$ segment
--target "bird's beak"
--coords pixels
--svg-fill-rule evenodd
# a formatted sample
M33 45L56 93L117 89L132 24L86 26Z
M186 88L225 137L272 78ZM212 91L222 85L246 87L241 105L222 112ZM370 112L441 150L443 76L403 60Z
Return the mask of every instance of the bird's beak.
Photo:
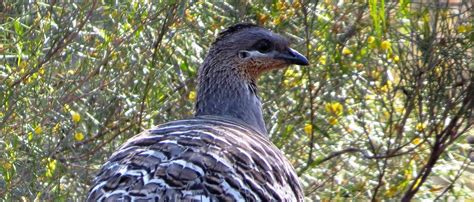
M275 55L275 58L278 59L284 60L290 64L302 65L304 66L309 65L307 58L295 50L288 48L286 51L279 53Z

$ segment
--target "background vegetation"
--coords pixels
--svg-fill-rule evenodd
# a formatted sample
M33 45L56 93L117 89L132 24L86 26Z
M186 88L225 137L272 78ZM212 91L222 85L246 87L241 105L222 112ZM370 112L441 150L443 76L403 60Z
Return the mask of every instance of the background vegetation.
M254 22L284 35L293 41L293 47L306 55L312 64L308 67L294 67L265 75L259 82L265 117L272 141L285 152L299 173L308 200L353 198L379 200L389 198L399 199L449 197L454 199L473 198L474 158L473 117L474 83L473 44L474 38L472 1L466 0L424 1L420 0L391 2L382 0L269 1L265 0L233 1L161 1L153 3L141 0L120 1L94 0L66 3L54 0L50 3L8 0L0 2L0 197L7 200L30 199L83 199L94 175L110 154L133 135L154 125L193 116L197 70L210 44L218 32L237 22Z

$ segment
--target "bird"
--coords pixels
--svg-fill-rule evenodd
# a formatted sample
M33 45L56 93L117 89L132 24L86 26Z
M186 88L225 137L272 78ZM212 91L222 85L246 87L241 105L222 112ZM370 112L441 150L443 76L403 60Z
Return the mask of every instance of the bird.
M274 70L283 69L291 65L309 65L307 58L295 50L289 47L290 43L286 38L263 27L250 23L238 23L219 33L209 49L198 71L198 83L194 117L165 123L144 131L126 141L120 148L113 153L107 162L103 165L93 181L87 197L87 201L243 201L304 201L303 190L294 168L285 156L270 140L265 124L262 112L262 103L258 94L257 81L262 74Z

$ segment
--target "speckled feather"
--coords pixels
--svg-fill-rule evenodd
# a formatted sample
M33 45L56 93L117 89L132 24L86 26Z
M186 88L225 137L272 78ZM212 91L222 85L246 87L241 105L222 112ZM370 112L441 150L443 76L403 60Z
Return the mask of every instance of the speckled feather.
M111 201L124 200L193 201L287 201L302 200L303 194L293 169L283 155L266 137L237 120L227 119L221 117L205 116L199 118L169 122L146 131L131 139L112 155L94 181L96 185L92 187L87 201L100 201L106 199Z

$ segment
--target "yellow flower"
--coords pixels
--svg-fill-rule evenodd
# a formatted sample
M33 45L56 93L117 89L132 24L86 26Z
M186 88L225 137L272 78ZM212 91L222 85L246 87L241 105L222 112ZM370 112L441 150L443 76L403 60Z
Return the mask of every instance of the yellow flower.
M279 18L275 18L273 21L273 24L278 25L281 23L281 19L278 17Z
M415 127L418 132L421 132L425 130L426 126L427 125L423 123L419 123L415 125L417 126Z
M465 25L461 25L457 27L457 31L460 33L463 33L467 31L467 27Z
M299 84L293 79L290 79L286 78L283 82L285 87L287 87L291 88L296 86L297 85Z
M287 69L284 74L286 77L296 77L297 76L297 72L295 70L291 69Z
M440 77L442 73L442 71L443 71L441 67L440 68L439 66L435 68L434 71L437 77Z
M81 119L81 118L80 114L72 110L70 112L72 119L74 123L78 123Z
M84 138L84 136L82 132L78 132L74 134L74 139L77 141L82 141Z
M55 171L57 165L57 161L54 159L52 159L48 158L47 161L48 161L47 163L45 176L48 177L52 177Z
M40 125L39 125L35 127L34 130L35 134L41 134L42 133L42 129Z
M332 114L333 115L340 116L342 113L343 112L343 108L342 104L341 104L337 102L331 102L333 103L329 103L325 105L325 108L327 112Z
M352 54L352 52L349 48L345 47L344 47L342 51L342 52L344 55L348 55Z
M331 119L330 117L328 121L330 125L334 126L334 125L338 124L338 122L337 118L333 117L331 117Z
M377 70L373 70L372 72L371 70L371 75L373 79L378 79L379 78L381 73Z
M69 112L70 110L70 108L68 104L66 104L63 106L63 110L66 112Z
M57 133L58 132L60 127L59 123L55 124L55 125L52 130L53 133Z
M384 40L381 44L381 49L385 50L389 50L391 47L391 42L387 40Z
M306 123L308 124L305 124L304 128L304 132L308 135L311 135L313 128L312 129L312 124Z
M380 90L383 92L388 92L392 87L392 85L390 81L387 81L385 85L384 83L384 85L380 87Z
M375 37L371 36L369 36L367 40L368 43L371 44L375 41Z
M291 81L287 79L286 78L283 82L285 86L290 86L291 82Z
M194 101L196 98L196 92L195 91L191 91L188 96L188 99Z
M399 62L400 59L399 56L394 56L393 59L394 62Z
M3 167L5 170L9 170L13 167L11 163L9 162L5 162L3 163Z
M286 3L283 1L279 1L276 5L277 10L281 11L286 10Z
M327 56L322 56L319 58L319 62L323 65L325 65L327 61Z
M413 144L418 145L421 143L421 139L419 138L414 138L412 141Z
M45 71L44 67L41 67L38 71L40 75L44 75Z
M389 89L387 85L382 85L384 86L380 87L380 91L384 92L384 93L388 92Z

